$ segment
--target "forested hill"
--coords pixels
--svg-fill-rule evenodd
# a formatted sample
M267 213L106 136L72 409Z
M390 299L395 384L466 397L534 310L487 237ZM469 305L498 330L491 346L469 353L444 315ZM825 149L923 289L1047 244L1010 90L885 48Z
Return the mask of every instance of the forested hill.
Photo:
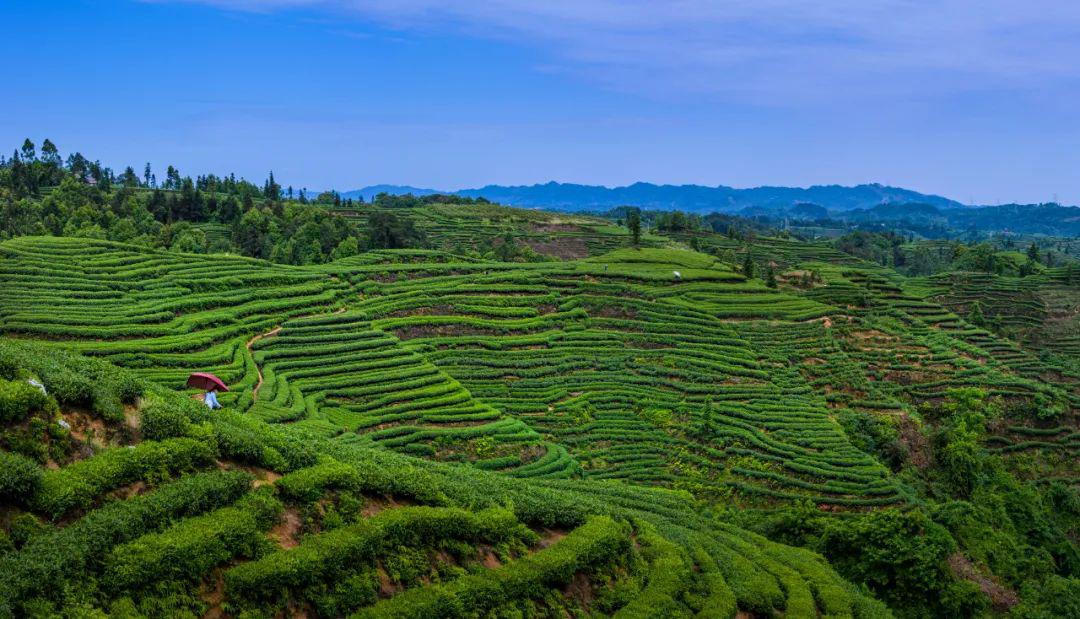
M714 212L735 212L748 207L785 208L802 203L813 203L829 209L842 211L859 208L868 208L884 203L896 202L900 203L919 202L946 208L961 207L960 203L940 196L924 194L911 190L874 184L867 184L849 187L837 185L822 185L805 188L787 187L762 187L739 189L724 186L678 185L659 185L641 182L627 186L610 188L602 186L550 182L525 186L492 185L446 193L475 198L482 197L494 202L522 207L580 211L602 211L626 205L647 209L674 210L703 213ZM410 187L374 186L342 194L346 196L371 196L381 191L422 195L436 191Z

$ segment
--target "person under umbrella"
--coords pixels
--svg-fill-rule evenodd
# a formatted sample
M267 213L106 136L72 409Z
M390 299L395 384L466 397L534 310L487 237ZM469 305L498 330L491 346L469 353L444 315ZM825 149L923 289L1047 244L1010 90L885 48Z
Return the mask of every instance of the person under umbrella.
M186 383L188 387L193 387L205 390L203 401L211 410L221 408L221 404L217 401L217 392L220 391L228 392L228 388L221 379L212 374L198 372L190 375Z

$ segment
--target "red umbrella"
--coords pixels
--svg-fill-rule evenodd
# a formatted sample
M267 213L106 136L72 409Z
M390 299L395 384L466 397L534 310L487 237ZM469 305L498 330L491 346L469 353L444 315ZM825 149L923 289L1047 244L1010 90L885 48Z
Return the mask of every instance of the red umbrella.
M191 374L187 380L186 386L197 388L208 391L214 389L225 392L230 391L221 379L210 373L197 372Z

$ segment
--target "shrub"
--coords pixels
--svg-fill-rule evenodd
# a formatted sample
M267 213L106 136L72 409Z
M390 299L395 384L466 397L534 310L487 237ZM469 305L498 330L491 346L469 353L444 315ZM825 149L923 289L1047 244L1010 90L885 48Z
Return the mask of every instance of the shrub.
M0 451L0 501L26 505L35 494L40 486L44 471L34 462L24 456L18 454Z
M867 514L860 518L829 521L821 537L820 549L839 573L857 583L864 583L885 600L900 607L918 608L927 606L928 600L936 598L941 605L943 597L956 580L948 571L944 561L956 550L955 541L943 527L931 521L919 511L904 512L890 509Z
M219 509L201 516L185 520L160 533L152 533L115 548L106 560L105 585L118 592L144 586L158 580L198 580L211 568L238 556L249 558L256 556L265 539L263 533L277 518L283 506L266 490L243 497L236 505Z
M157 442L145 442L130 448L113 448L61 469L48 471L43 475L41 485L32 502L34 509L56 519L73 509L86 508L100 495L119 486L141 480L151 482L162 481L177 473L212 464L215 455L212 449L204 442L186 438L178 438Z
M411 589L359 612L356 617L369 619L393 617L453 617L484 616L501 607L520 608L522 600L543 598L551 588L569 583L576 573L589 569L597 569L616 562L632 548L627 528L606 517L594 517L557 543L530 556L479 574L463 576L450 583Z
M38 388L24 381L9 381L0 379L0 423L16 422L21 421L34 412L43 411L54 414L56 410L56 404L54 400L45 394Z
M190 436L195 432L193 423L203 421L209 418L209 412L206 406L196 401L173 397L168 399L158 399L142 407L140 411L140 430L144 438L155 440L162 440L168 438Z
M284 593L299 591L356 571L386 552L398 552L401 546L426 548L447 538L473 542L504 543L535 540L535 535L517 521L511 512L500 509L471 512L457 508L408 507L381 512L370 519L308 538L296 549L276 552L255 561L230 569L224 578L229 595L245 601L271 600Z
M38 596L48 595L52 599L58 599L66 591L87 584L90 570L96 570L110 548L146 533L161 529L174 520L203 513L234 501L250 488L252 477L244 472L215 471L206 474L187 476L147 494L101 507L65 528L32 539L21 552L0 557L0 617L14 615L19 600L31 600Z

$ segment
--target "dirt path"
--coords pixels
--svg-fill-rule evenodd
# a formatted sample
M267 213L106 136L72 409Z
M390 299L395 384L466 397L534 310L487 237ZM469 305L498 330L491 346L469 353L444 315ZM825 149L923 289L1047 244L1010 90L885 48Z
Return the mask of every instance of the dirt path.
M244 344L250 353L254 343L262 339L275 336L282 331L282 327L279 326L267 332L253 337ZM255 363L258 376L258 381L253 389L252 398L252 403L256 402L259 389L263 386L264 379L262 371L258 364L254 362L254 358L252 355L253 363ZM346 311L346 307L342 307L332 313L333 315L340 314ZM303 318L321 315L317 313L298 317L296 318Z
M250 354L254 343L264 338L276 335L283 329L279 326L270 331L256 336L247 341L245 345ZM258 364L254 362L254 357L252 357L253 361L255 364L258 376L258 381L253 390L252 397L253 404L257 399L258 392L260 389L264 381L263 374Z

